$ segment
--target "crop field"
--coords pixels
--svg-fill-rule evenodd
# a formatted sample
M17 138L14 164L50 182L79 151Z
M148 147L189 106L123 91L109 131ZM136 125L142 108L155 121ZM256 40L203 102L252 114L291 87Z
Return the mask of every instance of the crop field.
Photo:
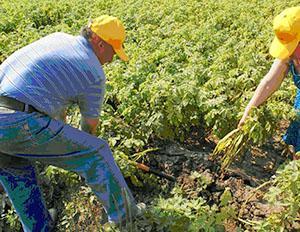
M218 160L212 160L211 155L217 142L236 127L257 85L268 71L273 61L268 50L274 35L272 28L272 19L287 7L298 6L300 1L226 0L126 0L105 1L95 0L22 0L0 0L0 64L16 50L50 33L61 31L78 36L81 27L87 24L88 20L104 14L116 16L124 23L127 35L124 48L131 60L126 64L116 57L112 63L104 66L107 80L105 99L96 136L106 139L109 143L119 166L138 202L144 202L148 206L145 214L122 229L106 227L105 231L160 231L166 232L199 231L300 231L300 160L292 161L281 138L291 120L296 117L293 106L297 88L293 84L291 75L287 76L280 88L267 102L253 112L246 129L248 146L241 157L221 172ZM104 231L100 225L102 206L82 178L73 173L51 166L47 167L37 163L40 184L48 207L55 207L58 211L57 231ZM6 194L2 192L0 210L0 231L22 231L20 222ZM175 183L138 170L130 161L138 161L176 177ZM67 122L78 128L80 117L79 110L75 105L68 109Z

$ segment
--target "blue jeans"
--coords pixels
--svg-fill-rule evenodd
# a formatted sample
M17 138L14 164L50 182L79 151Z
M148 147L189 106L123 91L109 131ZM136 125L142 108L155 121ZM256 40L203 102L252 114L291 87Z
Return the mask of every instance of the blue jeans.
M40 189L37 183L35 169L33 165L34 160L47 164L53 165L67 170L76 172L83 177L103 205L108 216L109 221L120 222L125 218L128 207L135 208L135 201L118 167L115 162L108 144L103 140L65 124L60 121L52 119L48 116L36 112L28 114L23 112L9 113L0 113L0 180L12 203L16 211L20 218L24 231L51 231L53 226Z
M286 132L282 137L284 142L289 145L293 145L295 152L299 152L300 150L300 119L299 121L300 115L300 90L298 87L297 91L296 98L295 96L294 108L298 114L296 120L292 121L289 126Z

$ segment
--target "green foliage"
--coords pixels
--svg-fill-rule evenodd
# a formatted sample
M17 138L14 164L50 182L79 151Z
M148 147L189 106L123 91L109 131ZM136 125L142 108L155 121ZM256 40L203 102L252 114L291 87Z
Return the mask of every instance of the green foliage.
M212 179L196 171L193 171L190 176L190 179L195 182L196 182L197 188L196 192L201 192L201 191L206 189L208 185L212 183Z
M6 230L11 231L21 231L21 224L19 220L18 221L18 216L14 210L15 209L10 209L5 215L5 219L8 224L9 228L6 228Z
M104 67L107 77L107 92L100 125L97 132L99 136L108 140L124 175L137 185L142 184L136 175L135 168L127 163L136 155L149 148L149 143L153 138L184 140L189 137L191 127L201 127L218 137L222 137L235 128L247 103L251 97L254 89L270 67L272 59L268 54L268 48L273 35L271 22L274 16L287 7L298 5L300 1L261 1L257 0L245 1L208 0L202 1L193 0L181 1L177 0L163 1L159 0L149 1L141 0L115 1L85 0L59 0L55 1L45 0L18 0L12 1L2 0L0 6L0 62L4 61L8 56L18 49L52 32L61 31L77 35L80 28L87 23L88 19L104 14L119 16L127 29L126 50L131 59L128 64L117 59L110 65ZM221 222L236 215L229 205L231 195L227 192L222 198L222 204L210 207L202 198L188 200L180 193L174 193L172 198L166 200L160 199L151 212L153 222L161 229L167 228L174 232L178 228L193 231L216 231L223 226ZM292 100L296 92L290 79L286 79L281 89L275 93L266 106L258 109L253 120L249 122L247 129L254 144L260 144L273 135L279 120L292 118ZM51 183L74 186L81 181L76 176L51 168L44 175ZM66 225L71 227L70 220L78 212L71 207L84 204L75 197L73 202L66 206ZM72 110L69 118L72 125L78 126L78 110ZM8 213L9 220L12 224L14 216ZM204 181L199 177L199 182Z
M232 219L236 218L236 209L230 205L231 201L231 194L228 189L222 194L220 205L208 206L204 199L200 197L189 199L185 197L182 189L177 186L172 191L173 196L167 199L159 198L157 201L148 212L146 216L149 224L153 224L153 231L168 231L172 232L187 231L208 231L206 232L224 231L224 225L228 219Z
M71 194L71 198L64 202L64 207L61 213L62 216L58 228L61 231L80 231L84 230L89 231L101 231L100 226L100 220L103 215L103 211L101 206L95 195L92 192L90 188L86 187L82 187L79 192L75 192Z
M115 132L129 130L127 134L118 134L117 138L125 137L138 141L142 147L153 133L158 137L184 140L192 126L206 125L207 129L213 128L215 135L223 136L235 127L246 101L250 98L252 89L266 73L270 65L270 58L267 53L269 42L272 37L271 24L273 16L287 6L278 1L274 3L255 1L240 1L230 2L220 0L216 2L209 0L202 2L190 0L182 8L182 1L173 0L169 2L159 1L128 1L125 6L123 1L110 2L69 0L65 1L4 1L0 7L1 16L0 21L0 61L19 48L45 35L55 31L63 31L76 34L89 17L95 17L104 13L109 13L120 17L127 29L128 38L126 42L126 49L131 59L127 65L117 60L113 65L105 68L109 80L107 98L112 100L117 108L111 112L106 104L104 108L110 117L103 117L105 128ZM271 111L267 122L282 119L291 108L288 104L282 104L279 112L277 104ZM294 90L290 91L284 89L276 94L272 101L283 101L289 103ZM297 4L297 1L291 1L290 5ZM120 119L124 122L117 126Z
M182 5L182 1L126 1L81 1L77 0L61 1L10 1L4 0L0 7L1 16L0 21L0 62L17 49L51 32L60 31L77 34L81 26L85 25L88 18L97 16L104 13L118 16L124 23L127 29L126 51L131 58L129 64L117 60L111 65L104 67L107 74L107 92L99 135L109 139L113 149L119 150L128 155L143 150L151 137L184 140L188 137L191 127L200 127L206 130L213 130L213 134L222 137L236 126L241 114L255 87L270 67L271 59L268 53L268 47L272 36L271 23L274 16L287 6L280 1L271 2L251 1L197 1L191 0ZM269 124L284 118L290 118L292 98L295 93L295 88L290 86L289 79L282 90L278 91L270 101L267 115L262 115L266 123L256 128L258 134L263 133L270 137ZM289 5L296 5L298 1L291 1ZM257 140L261 141L262 137L258 135Z
M268 217L261 221L256 223L254 228L258 231L290 231L292 227L295 223L299 221L300 213L299 215L300 197L300 160L296 160L289 163L278 170L272 186L269 190L265 197L270 205L277 209L268 216Z

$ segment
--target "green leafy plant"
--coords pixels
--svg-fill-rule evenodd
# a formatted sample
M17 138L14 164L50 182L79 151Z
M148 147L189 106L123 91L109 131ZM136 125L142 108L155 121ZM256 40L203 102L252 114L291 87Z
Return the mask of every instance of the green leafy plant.
M185 198L182 189L176 187L172 190L173 196L167 199L162 198L158 199L154 206L149 211L146 216L148 223L153 224L155 231L166 231L177 232L186 230L187 231L204 231L211 232L224 230L224 224L227 220L236 218L236 209L230 205L232 198L229 188L225 190L220 199L220 205L208 206L204 199L200 197L192 199Z
M258 231L291 231L292 229L299 229L299 225L295 228L296 224L299 223L300 217L299 211L300 199L300 160L295 160L283 166L277 171L275 179L273 181L272 185L265 196L265 198L268 202L271 208L273 207L274 209L264 220L253 222L253 227Z
M270 1L245 1L207 0L203 1L187 0L184 5L180 0L163 1L159 0L150 1L146 0L111 1L89 0L58 0L54 2L49 0L18 0L12 1L2 0L0 6L0 62L4 61L8 56L20 48L52 32L63 31L77 36L80 29L89 19L104 14L115 15L123 21L127 31L126 50L131 60L126 64L117 59L110 65L103 67L107 77L107 91L96 135L107 140L125 177L138 187L145 183L157 184L152 178L136 170L133 165L128 165L128 161L138 158L139 162L147 157L136 155L152 149L153 141L161 140L165 141L174 140L185 142L190 138L192 128L198 128L198 134L208 134L220 139L237 126L239 119L256 86L269 69L272 59L268 54L268 46L273 34L271 27L273 17L287 7L300 4L295 0L287 2L278 0ZM162 199L152 208L153 222L158 228L175 228L174 225L184 229L214 231L223 219L226 210L231 213L230 205L207 206L203 199L187 199L180 194L171 199ZM267 105L255 110L256 112L240 133L247 136L239 139L231 144L262 144L275 133L279 121L292 119L292 101L297 89L291 84L291 78L287 78L280 89L270 99ZM70 190L82 181L72 174L51 168L42 173L44 180L52 186L47 189L46 201L52 203L51 195L56 191L54 186L59 185ZM72 209L74 205L84 206L90 196L85 198L75 197L65 212L67 222L74 215ZM78 108L69 108L68 122L77 128L80 120ZM176 201L181 202L183 207L178 206L180 210L161 210L174 205ZM227 165L238 156L234 156L227 161ZM196 175L197 182L205 181ZM68 192L63 196L71 197Z

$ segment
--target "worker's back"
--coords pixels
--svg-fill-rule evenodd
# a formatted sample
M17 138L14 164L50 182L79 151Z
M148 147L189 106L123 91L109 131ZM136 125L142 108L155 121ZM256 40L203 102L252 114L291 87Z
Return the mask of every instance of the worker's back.
M87 117L98 117L100 102L103 100L105 76L100 64L89 43L83 36L77 36L77 37L63 33L53 33L15 52L6 60L0 66L0 95L10 96L35 107L39 110L53 117L58 115L65 107L71 103L78 103L81 109L82 114Z

